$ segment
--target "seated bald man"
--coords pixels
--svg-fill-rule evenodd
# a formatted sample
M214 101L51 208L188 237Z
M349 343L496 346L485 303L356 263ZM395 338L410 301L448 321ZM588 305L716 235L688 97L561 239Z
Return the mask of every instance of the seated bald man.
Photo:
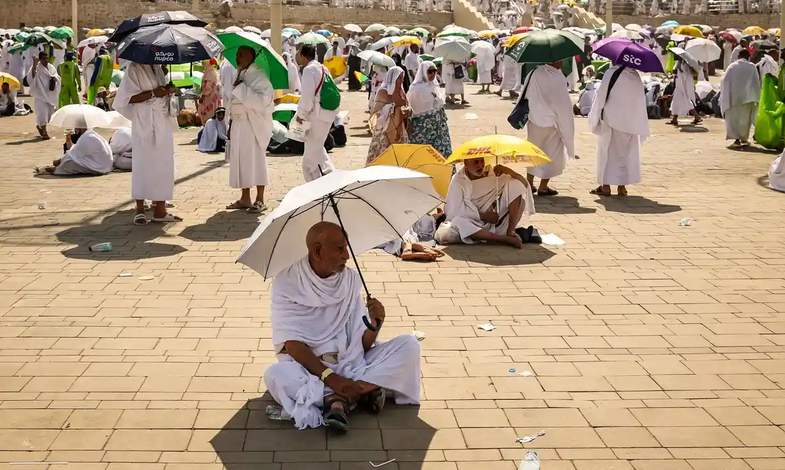
M279 362L268 368L264 376L265 383L272 396L294 420L298 429L325 425L344 432L349 429L348 412L356 405L374 413L380 413L386 400L385 389L392 390L396 404L420 404L420 346L413 335L402 335L385 342L377 342L378 333L367 328L362 319L367 314L374 327L381 327L386 311L378 300L370 298L364 304L361 292L362 286L358 273L346 267L349 256L347 243L340 226L327 222L320 222L313 226L306 235L308 256L277 275L272 285L272 304L271 309L272 339Z

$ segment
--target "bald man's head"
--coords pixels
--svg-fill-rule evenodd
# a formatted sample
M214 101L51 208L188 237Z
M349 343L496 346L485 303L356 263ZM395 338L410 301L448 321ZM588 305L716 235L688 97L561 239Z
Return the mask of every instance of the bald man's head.
M309 263L316 274L323 278L328 277L336 273L343 271L349 258L348 245L342 229L340 226L331 222L322 221L312 226L306 235L306 243L308 251Z

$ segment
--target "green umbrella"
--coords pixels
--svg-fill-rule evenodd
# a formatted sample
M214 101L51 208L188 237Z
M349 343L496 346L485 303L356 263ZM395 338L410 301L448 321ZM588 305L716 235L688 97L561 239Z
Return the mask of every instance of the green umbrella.
M30 46L34 46L38 45L52 42L52 38L46 34L42 32L34 32L28 36L24 43Z
M537 63L546 63L557 62L570 57L582 54L584 49L584 40L573 33L563 30L548 29L540 31L530 32L506 53L520 63L532 62Z
M119 87L121 82L124 77L124 72L120 70L114 69L112 74L111 81L113 83Z
M329 44L330 40L324 36L311 32L299 37L295 42L297 44Z
M16 43L10 47L8 52L13 54L19 51L23 51L29 48L29 46L23 43Z
M410 34L412 34L427 38L430 36L430 32L424 28L420 27L418 27L409 31Z
M291 122L292 119L298 108L298 105L293 103L281 103L275 107L274 111L272 115L273 119L279 122Z
M51 38L57 39L64 40L68 38L72 38L74 35L72 29L66 26L67 27L60 27L53 30L50 34Z
M30 36L30 33L25 31L19 31L14 37L15 40L21 43L25 43L26 39Z
M236 58L237 49L242 46L247 46L253 48L257 53L255 61L266 73L274 89L289 89L288 69L286 64L281 56L275 51L271 47L264 39L257 35L243 31L236 33L227 33L219 35L219 39L225 47L224 56L233 66L237 67Z

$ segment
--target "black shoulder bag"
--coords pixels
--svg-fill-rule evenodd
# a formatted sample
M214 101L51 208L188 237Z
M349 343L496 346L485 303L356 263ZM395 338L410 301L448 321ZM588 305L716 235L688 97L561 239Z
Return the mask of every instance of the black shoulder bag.
M536 71L536 69L529 73L528 79L519 99L510 115L508 116L507 120L514 129L519 130L523 128L527 124L529 117L529 104L526 95L531 79L532 74Z

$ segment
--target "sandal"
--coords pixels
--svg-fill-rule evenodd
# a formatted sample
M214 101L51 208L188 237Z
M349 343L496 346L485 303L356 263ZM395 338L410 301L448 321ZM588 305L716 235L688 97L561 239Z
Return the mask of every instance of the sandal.
M348 431L349 427L349 423L347 414L348 404L342 397L335 397L324 402L323 408L323 419L325 425L333 429L344 432ZM341 403L341 408L334 408L332 405L336 403Z
M160 223L169 223L180 222L184 220L180 217L171 213L167 213L164 217L157 217L159 218L154 217L151 219L153 222Z
M256 214L264 212L268 208L267 205L260 201L256 201L251 207L247 208L247 212L251 214Z
M594 195L605 196L611 196L611 194L610 190L606 191L604 191L602 186L598 186L597 188L590 191L590 194Z
M134 225L141 226L147 225L149 221L143 213L139 213L134 216L133 221Z
M362 396L358 402L358 405L372 414L379 414L384 407L386 399L386 392L382 387L367 394Z
M247 204L239 200L238 200L229 205L225 206L227 210L247 210L252 208L254 204Z
M628 195L626 188L622 188L620 187L618 188L617 189L617 195L623 197Z
M548 188L547 191L539 191L538 189L537 195L540 196L555 196L559 194L558 191L554 190L555 189Z

